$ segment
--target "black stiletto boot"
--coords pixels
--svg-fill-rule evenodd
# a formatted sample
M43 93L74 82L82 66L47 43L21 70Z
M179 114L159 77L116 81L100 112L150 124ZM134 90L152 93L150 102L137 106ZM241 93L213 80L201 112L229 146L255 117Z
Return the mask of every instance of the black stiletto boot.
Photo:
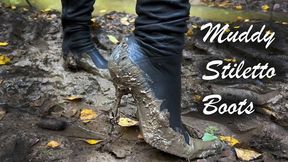
M64 65L69 68L76 69L83 69L89 72L100 76L109 79L110 75L107 68L107 60L103 58L103 57L95 47L95 46L91 39L90 31L91 17L93 10L93 6L96 0L61 0L62 4L62 16L63 38L63 46L62 44L63 51Z
M112 79L117 90L118 100L122 97L123 94L131 93L138 107L138 114L140 122L140 127L146 142L156 148L168 153L189 159L202 158L215 154L221 150L223 146L221 142L204 142L199 139L192 139L183 127L181 122L180 111L180 97L181 93L180 70L180 60L168 56L148 57L146 53L136 41L134 37L130 37L125 39L119 46L114 49L108 65Z
M184 43L184 34L186 31L186 21L189 16L189 4L188 0L139 0L137 3L137 9L138 17L136 21L134 34L128 38L124 39L122 43L115 48L108 63L108 67L113 81L117 91L117 102L123 94L131 93L138 107L138 114L140 122L140 126L146 142L156 148L168 153L189 159L202 158L218 153L222 149L223 145L220 141L212 142L204 142L199 139L194 139L190 137L182 125L180 113L181 105L181 56Z

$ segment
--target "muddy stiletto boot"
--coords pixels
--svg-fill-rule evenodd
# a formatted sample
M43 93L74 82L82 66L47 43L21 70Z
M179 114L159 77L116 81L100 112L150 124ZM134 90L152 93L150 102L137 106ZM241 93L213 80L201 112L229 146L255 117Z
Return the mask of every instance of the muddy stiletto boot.
M62 4L62 16L63 38L63 44L62 44L64 63L65 67L72 69L83 69L93 74L98 75L105 78L110 78L109 72L107 68L107 61L99 52L92 41L90 33L90 27L92 14L93 10L93 6L96 0L61 0Z
M136 41L134 37L130 37L125 39L119 46L115 48L113 52L108 64L111 76L115 86L119 94L124 94L131 93L138 107L138 115L140 123L140 127L146 142L152 146L165 152L181 157L189 159L202 158L215 154L222 150L223 146L221 142L204 142L199 139L192 139L183 127L181 121L180 112L181 90L181 81L180 77L181 69L179 57L171 56L162 56L148 57L146 53Z
M108 67L114 84L119 95L117 101L124 94L131 93L138 107L138 114L140 122L140 127L146 142L156 148L168 153L181 157L189 159L202 158L215 154L222 150L223 145L220 141L212 142L204 142L199 139L195 139L191 138L183 127L180 114L181 106L181 68L182 52L184 44L184 34L187 30L186 20L189 18L189 4L188 0L138 0L136 9L138 16L135 23L135 29L134 34L128 38L124 39L122 43L114 49L108 63Z

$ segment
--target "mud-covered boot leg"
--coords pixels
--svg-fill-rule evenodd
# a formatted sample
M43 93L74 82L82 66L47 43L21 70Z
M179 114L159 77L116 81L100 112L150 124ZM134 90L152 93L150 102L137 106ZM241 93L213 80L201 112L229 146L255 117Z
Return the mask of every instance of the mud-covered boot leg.
M127 87L135 100L138 108L138 114L140 122L140 127L144 136L145 141L154 147L168 153L189 159L202 158L215 154L222 150L223 145L220 141L212 142L204 142L198 139L194 139L190 137L182 125L180 114L181 86L181 82L180 75L181 71L180 60L176 58L179 56L156 56L157 53L146 53L147 51L138 44L133 35L132 37L125 39L118 47L114 49L108 64L113 82L119 87ZM147 56L150 54L155 56Z
M138 16L135 23L135 28L134 35L124 40L119 46L114 49L108 65L114 83L121 86L129 88L130 91L137 104L140 123L140 127L144 136L145 141L154 147L168 153L189 159L206 157L215 154L221 150L223 146L221 142L204 142L198 139L194 139L190 137L182 125L180 113L181 107L181 68L182 52L184 44L184 34L187 30L186 20L188 20L190 6L188 0L138 0L136 10Z
M63 50L63 57L65 61L65 67L76 69L83 69L89 72L109 79L110 77L109 73L107 69L107 60L100 54L92 40L91 37L90 27L92 14L93 10L93 6L96 0L61 0L62 4L62 16L61 21L62 19L63 35L63 42L62 46Z

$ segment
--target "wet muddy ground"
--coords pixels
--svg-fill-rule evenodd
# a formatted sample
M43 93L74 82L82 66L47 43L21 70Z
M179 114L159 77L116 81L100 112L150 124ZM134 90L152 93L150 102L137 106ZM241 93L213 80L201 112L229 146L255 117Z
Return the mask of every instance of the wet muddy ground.
M61 42L62 38L60 14L52 11L46 12L32 11L21 8L13 9L0 6L0 41L6 41L10 44L5 47L0 47L0 53L12 59L9 64L0 66L0 111L5 113L0 114L0 161L16 162L31 161L73 161L77 162L86 161L149 161L162 162L187 161L159 151L146 144L139 136L140 133L138 127L124 128L116 126L116 132L109 138L111 126L109 118L109 111L115 100L113 83L99 77L80 70L72 71L62 68L63 60L61 54ZM274 47L273 50L281 53L276 55L272 50L267 54L262 51L253 51L248 47L240 49L236 46L224 44L219 51L218 45L208 45L200 41L201 35L195 27L204 21L192 17L189 25L191 30L187 33L187 42L184 52L182 85L183 93L182 105L184 122L193 133L194 137L202 138L205 129L209 126L214 126L220 128L220 134L232 136L240 140L242 147L252 149L262 153L261 157L254 161L288 161L288 134L287 130L288 122L287 114L288 106L287 80L282 78L274 82L251 81L247 82L232 81L230 85L225 82L218 81L214 82L205 82L200 78L203 74L199 64L213 58L233 58L250 60L257 57L264 60L271 60L270 53L276 58L271 63L278 62L285 70L287 65L281 65L287 58L287 34L287 25L277 24L276 28L282 32L284 42L278 47ZM201 112L201 105L199 99L208 94L219 92L236 96L240 94L250 94L250 90L254 92L252 97L258 104L257 112L248 116L204 116ZM113 12L100 17L95 17L95 22L93 26L93 38L101 52L107 58L115 45L108 39L107 35L114 35L119 41L133 30L133 22L136 16ZM52 118L66 121L68 125L64 131L52 131L39 128L36 124L44 118ZM120 111L122 116L137 120L135 104L129 95L122 99ZM79 118L79 111L84 108L90 108L96 111L99 116L93 121L85 125ZM197 161L239 161L233 151L206 159L202 159ZM55 140L61 143L60 148L54 149L47 148L46 143L51 140ZM102 143L95 145L88 145L82 139L103 139ZM67 96L82 96L83 100L76 102L66 101ZM272 91L278 91L272 97L266 94ZM240 92L234 89L245 90ZM122 17L127 17L124 22Z

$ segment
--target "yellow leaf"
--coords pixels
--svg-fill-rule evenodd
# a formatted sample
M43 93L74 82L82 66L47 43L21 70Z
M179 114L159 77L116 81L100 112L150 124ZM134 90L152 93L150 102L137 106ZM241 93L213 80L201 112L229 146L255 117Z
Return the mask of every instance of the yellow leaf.
M261 7L264 12L265 10L265 12L270 8L269 5L265 4L267 5L264 5Z
M118 38L116 38L112 35L107 35L107 36L112 43L117 44L120 42L116 39Z
M52 140L53 141L49 141L46 146L49 148L58 148L61 144L59 142Z
M197 29L199 27L196 25L192 25L192 28Z
M243 17L239 16L237 16L237 20L239 21L243 20Z
M53 10L49 9L51 8L47 8L40 11L43 11L41 12L47 13Z
M101 140L87 139L89 140L85 140L85 142L91 145L95 145L103 141Z
M225 31L227 33L231 31L228 27Z
M79 101L83 99L83 97L79 96L69 96L71 97L67 97L66 100L73 101Z
M7 42L0 42L0 46L4 47L9 45L9 43Z
M0 53L0 65L4 65L10 62L10 58L6 57L8 56L2 55Z
M118 124L123 127L129 127L133 126L138 125L139 122L137 121L131 120L133 119L125 118L120 118Z
M238 5L234 7L238 10L242 10L242 6L240 5Z
M189 29L186 34L186 35L191 37L192 35L193 37L193 28L189 28Z
M121 24L128 26L130 23L128 22L128 18L126 17L124 17L120 19Z
M91 21L94 23L96 23L96 18L92 18Z
M235 29L239 29L241 27L239 26L234 26Z
M244 22L249 22L251 20L249 19L245 19Z
M96 112L91 109L85 108L84 110L83 108L80 114L80 119L85 123L87 123L96 118L97 116Z
M26 8L22 8L22 10L26 12L26 11L30 11Z
M230 59L227 58L223 60L226 62L230 62L235 63L237 61L236 58Z
M273 32L270 30L266 31L267 36L268 35L271 35Z
M228 143L228 145L233 146L241 142L238 141L238 140L230 136L219 136L219 139Z
M193 95L192 98L193 101L198 103L199 102L202 100L202 96L198 95Z
M237 157L241 160L249 161L257 158L260 156L261 156L261 154L255 151L246 149L236 148L235 149Z
M107 10L103 9L98 12L103 13L107 12Z

